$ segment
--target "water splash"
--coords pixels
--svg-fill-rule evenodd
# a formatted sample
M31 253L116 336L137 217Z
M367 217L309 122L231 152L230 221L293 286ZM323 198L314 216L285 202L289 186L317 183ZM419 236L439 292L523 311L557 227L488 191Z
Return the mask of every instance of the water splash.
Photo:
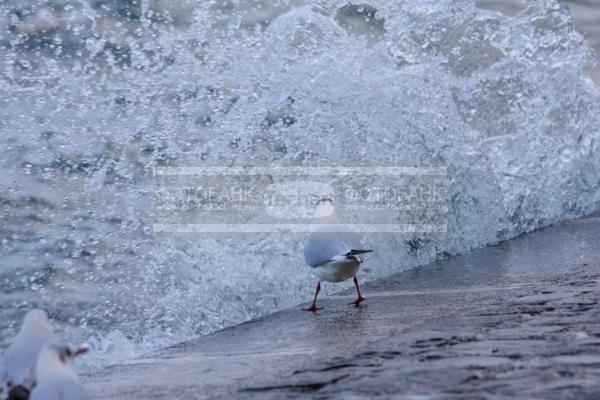
M427 262L438 257L497 242L561 220L580 216L600 208L600 93L581 71L593 59L588 46L573 28L568 9L554 1L538 1L512 17L478 8L470 1L349 2L343 1L218 2L165 4L165 9L145 2L140 9L116 0L106 9L86 2L63 0L41 6L33 2L27 7L8 2L2 5L10 32L2 38L0 141L2 229L1 234L0 306L2 339L10 337L21 314L34 305L48 309L61 334L71 341L88 341L96 351L84 360L88 369L127 358L309 299L313 283L302 259L303 237L291 235L220 236L162 235L152 233L153 166L334 163L346 166L364 160L384 166L404 160L448 165L450 217L445 241L376 235L366 238L377 251L367 262L360 277L371 279Z

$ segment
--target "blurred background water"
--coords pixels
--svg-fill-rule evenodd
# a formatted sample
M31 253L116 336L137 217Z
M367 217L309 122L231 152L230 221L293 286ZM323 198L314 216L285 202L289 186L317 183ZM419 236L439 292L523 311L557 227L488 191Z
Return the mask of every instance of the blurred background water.
M414 0L410 1L234 1L99 0L7 1L0 3L0 115L0 349L7 345L27 308L45 307L60 335L69 341L89 343L95 351L83 360L84 368L96 368L310 299L314 283L302 258L303 235L229 235L157 234L151 229L154 222L152 169L157 166L310 165L321 163L345 165L367 160L380 166L404 161L449 166L448 233L443 240L376 234L365 238L377 251L364 266L360 278L371 279L509 238L566 219L583 216L600 209L600 94L593 81L600 82L594 47L600 48L600 0L560 2Z
M561 3L567 5L571 12L574 25L577 30L582 33L594 50L597 59L600 52L600 0L566 0ZM515 15L527 7L529 1L525 0L508 0L504 1L496 0L476 0L477 6L488 9L500 11L508 15ZM592 78L597 85L600 85L600 65L597 63L588 66L585 70L586 74Z

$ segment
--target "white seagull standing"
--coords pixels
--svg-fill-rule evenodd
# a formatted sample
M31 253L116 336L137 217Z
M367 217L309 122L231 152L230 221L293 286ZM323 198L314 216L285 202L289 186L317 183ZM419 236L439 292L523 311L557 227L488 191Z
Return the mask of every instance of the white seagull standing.
M305 310L315 312L321 308L316 307L316 302L320 289L321 280L332 282L341 282L352 277L359 297L351 304L358 306L364 299L361 295L356 274L362 261L362 254L371 252L374 250L362 250L359 234L345 231L339 226L339 220L332 199L321 199L317 205L314 217L320 222L317 228L310 236L304 250L305 261L312 267L314 273L319 279L317 283L315 295L311 307Z
M30 400L85 400L89 399L88 395L83 387L79 382L78 378L72 368L72 360L76 357L88 351L84 348L73 351L67 346L55 343L48 343L42 350L36 364L36 375L37 383L31 394Z
M13 342L6 350L2 358L2 364L0 364L0 381L3 387L7 389L9 395L8 399L15 399L26 398L35 384L35 365L39 354L45 344L52 340L54 336L45 311L39 309L35 309L28 312L25 317L20 330Z

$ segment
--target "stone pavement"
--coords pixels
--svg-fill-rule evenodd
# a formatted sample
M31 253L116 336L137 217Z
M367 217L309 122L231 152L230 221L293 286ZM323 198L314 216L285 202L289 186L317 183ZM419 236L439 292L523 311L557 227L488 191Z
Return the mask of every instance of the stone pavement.
M365 285L364 291L367 301L359 308L348 305L355 294L349 292L324 298L319 305L325 308L316 314L301 311L300 306L261 318L106 369L84 379L84 383L95 399L307 398L339 398L358 399L372 397L414 399L600 399L600 218L589 218L549 228L501 244L444 260Z

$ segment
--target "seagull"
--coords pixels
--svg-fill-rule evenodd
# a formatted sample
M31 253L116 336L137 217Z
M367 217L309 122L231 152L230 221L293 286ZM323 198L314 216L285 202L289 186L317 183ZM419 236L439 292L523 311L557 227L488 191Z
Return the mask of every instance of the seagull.
M37 382L35 388L32 390L30 400L85 400L89 399L86 391L80 383L78 378L72 368L72 360L78 356L87 352L87 348L81 348L75 351L65 345L54 343L48 343L43 348L36 363L36 376Z
M10 346L4 352L0 366L0 382L8 393L8 400L14 400L27 399L29 393L35 385L35 364L39 354L44 345L53 339L54 335L45 311L38 309L33 309L28 312L25 317L19 332Z
M339 282L352 278L356 287L358 297L352 304L358 307L364 299L361 295L356 274L363 259L363 254L372 252L374 250L362 250L359 234L343 230L339 223L339 219L332 199L324 198L318 202L314 216L321 223L310 236L304 250L305 260L318 278L315 295L311 306L304 310L315 312L320 309L316 305L317 298L320 291L320 281Z

